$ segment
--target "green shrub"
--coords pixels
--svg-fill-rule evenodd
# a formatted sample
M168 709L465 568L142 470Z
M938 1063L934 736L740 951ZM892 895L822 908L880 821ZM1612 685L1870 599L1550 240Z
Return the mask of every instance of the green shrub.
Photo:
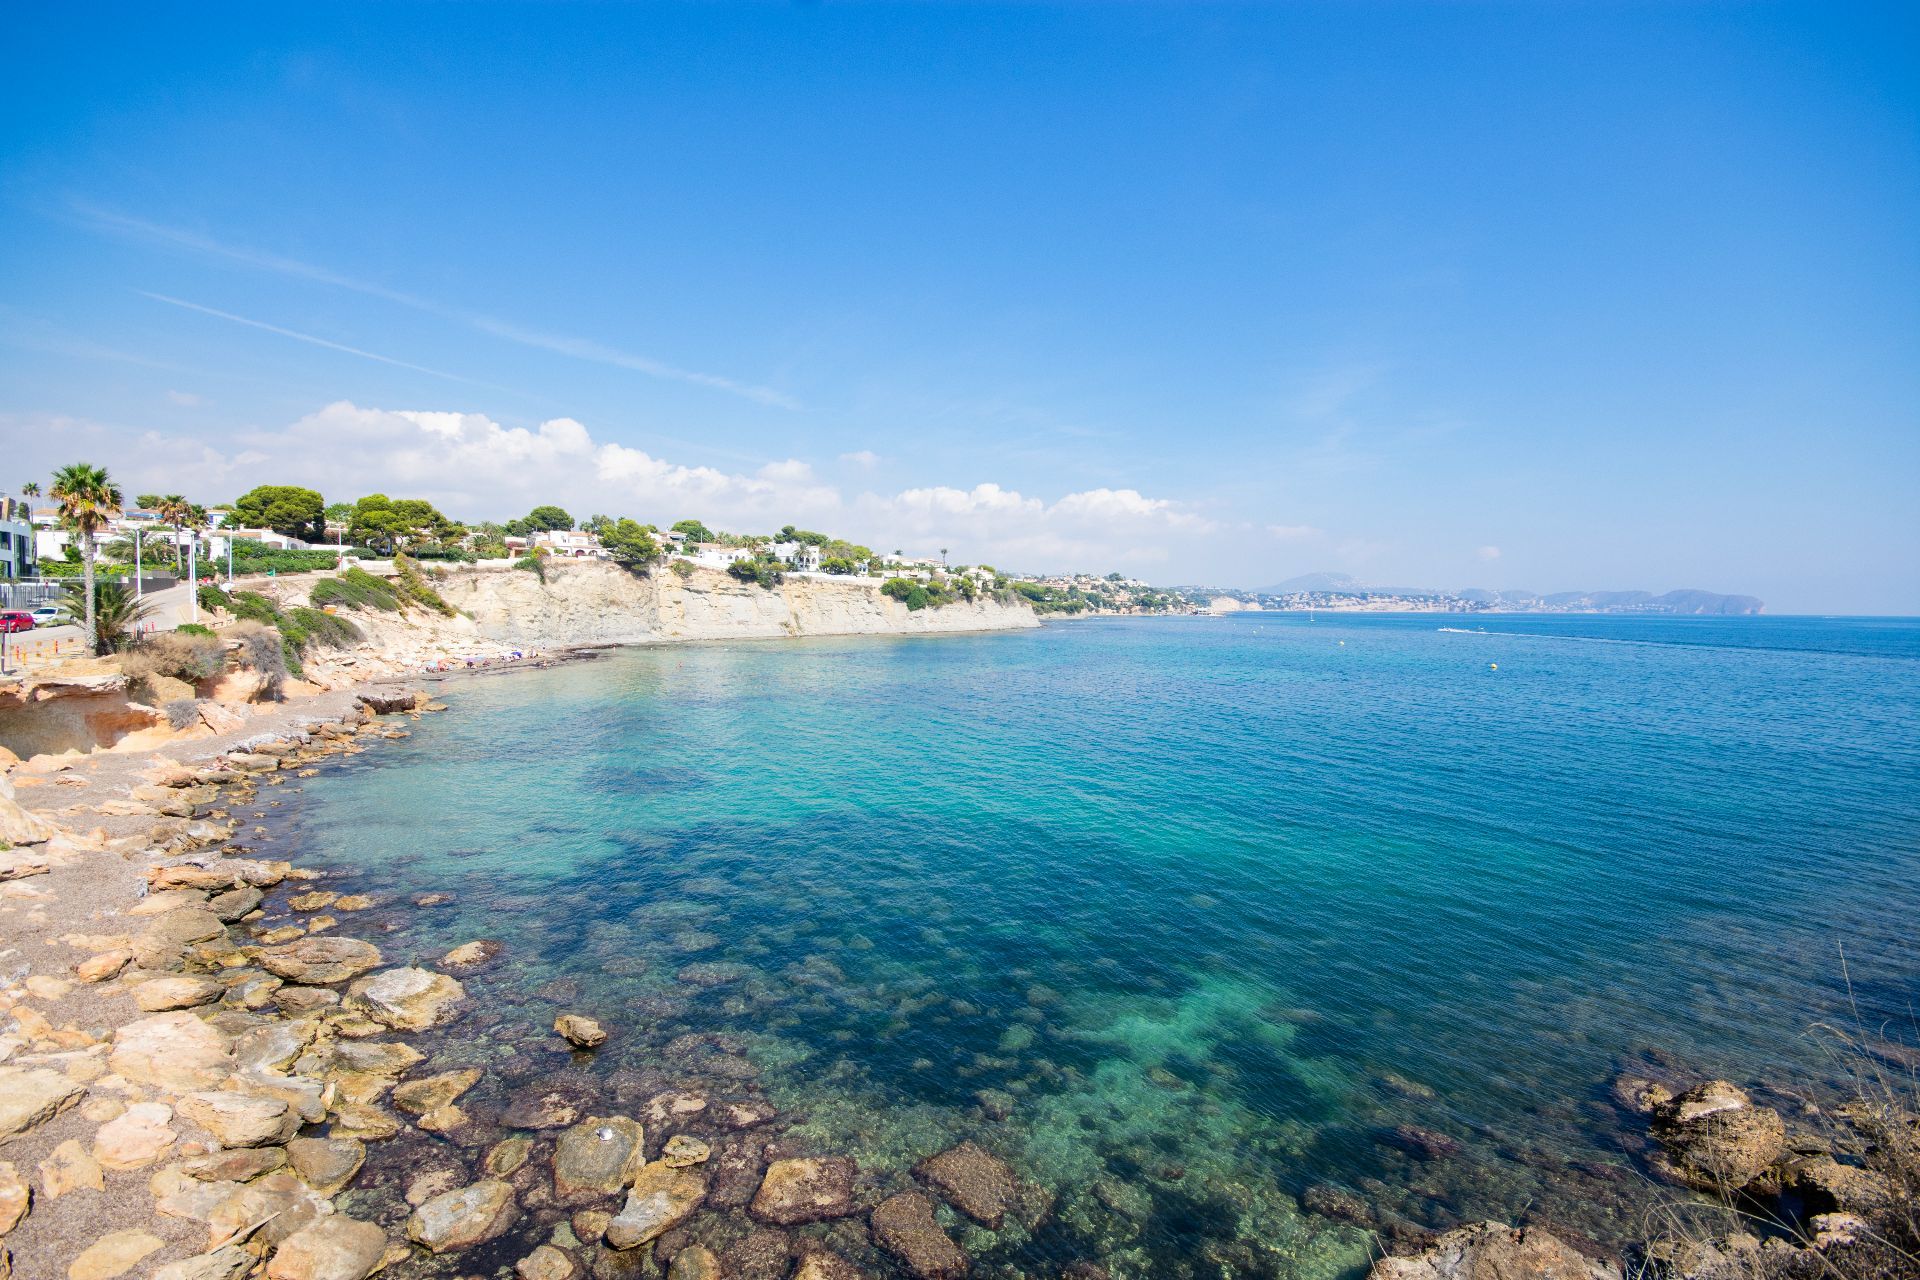
M277 626L281 620L278 608L269 598L257 592L241 591L231 596L225 606L236 620L256 622L268 626Z
M916 581L900 577L896 577L886 580L881 589L883 595L903 602L910 611L919 611L935 601L924 585Z
M195 623L184 623L177 626L175 634L211 637L216 634L210 627Z
M514 567L520 569L534 572L544 585L547 581L547 577L544 565L545 556L536 552L528 554L514 562Z
M426 580L415 563L406 555L397 552L393 560L399 577L397 590L407 598L448 617L456 616L458 611L441 597Z
M293 642L299 652L304 653L314 648L339 649L358 643L364 637L360 628L349 619L314 608L301 606L287 610L284 616L283 635Z
M203 610L221 610L228 608L228 596L219 586L204 583L196 588L196 599L199 607Z
M401 603L395 588L392 584L357 567L351 567L337 577L316 582L310 593L310 600L316 607L329 605L386 611L400 611Z
M340 557L334 549L318 550L277 550L247 539L234 539L232 543L232 562L236 574L287 573L310 572L335 568ZM347 547L343 555L369 559L378 558L378 553L363 547Z
M784 581L784 575L779 561L768 552L762 552L751 559L738 561L728 566L727 572L735 578L744 582L753 582L769 590Z
M695 566L689 561L675 558L670 565L670 571L683 580L690 578L695 573Z

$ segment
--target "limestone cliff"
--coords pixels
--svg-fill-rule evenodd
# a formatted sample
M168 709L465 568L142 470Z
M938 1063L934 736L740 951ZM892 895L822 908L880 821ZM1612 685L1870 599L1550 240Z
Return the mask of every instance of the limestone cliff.
M649 643L692 640L985 631L1037 626L1038 620L1028 605L988 600L911 611L868 583L796 576L769 590L717 571L697 568L688 578L663 569L641 578L605 561L549 564L546 582L523 570L453 570L435 583L445 599L471 617L476 634L497 643L544 648L601 643Z

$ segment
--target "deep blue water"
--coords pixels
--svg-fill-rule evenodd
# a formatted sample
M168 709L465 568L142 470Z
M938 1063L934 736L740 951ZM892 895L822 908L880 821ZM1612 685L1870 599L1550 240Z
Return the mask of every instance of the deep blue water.
M1533 1215L1609 1241L1632 1236L1655 1195L1639 1162L1639 1124L1608 1105L1608 1083L1622 1067L1723 1074L1764 1087L1815 1081L1832 1065L1817 1019L1856 1015L1889 1021L1911 1038L1920 940L1920 622L1894 620L1242 615L1225 619L1087 620L991 636L698 645L619 651L589 664L447 685L453 711L311 780L276 839L390 901L446 889L451 907L391 915L388 955L428 957L475 936L506 942L509 961L468 984L487 1010L454 1026L445 1055L497 1065L476 1105L565 1065L546 1028L561 1007L597 1014L619 1032L581 1074L620 1102L663 1081L763 1091L798 1124L791 1140L857 1156L878 1185L904 1185L910 1164L963 1136L988 1145L1055 1198L1039 1229L955 1227L987 1275L1053 1275L1070 1258L1099 1260L1116 1275L1335 1275L1364 1261L1363 1235L1299 1206L1308 1187L1353 1191L1387 1227ZM1459 1145L1424 1160L1404 1125ZM676 1036L716 1031L739 1037L700 1048Z

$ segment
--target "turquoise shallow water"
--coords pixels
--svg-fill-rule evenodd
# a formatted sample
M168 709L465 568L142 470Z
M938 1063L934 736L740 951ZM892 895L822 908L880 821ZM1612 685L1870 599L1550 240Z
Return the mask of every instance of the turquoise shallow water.
M1811 1022L1847 1011L1841 948L1864 1015L1910 1025L1920 952L1920 623L1864 620L1250 616L1221 619L1090 620L997 636L691 646L621 651L587 664L448 686L454 711L309 780L273 842L389 900L444 889L451 906L375 915L389 956L427 958L475 936L502 940L509 959L468 984L485 1009L447 1032L443 1054L497 1067L473 1097L478 1111L557 1071L620 1102L687 1081L763 1092L797 1125L790 1142L858 1156L876 1186L904 1185L911 1163L964 1136L992 1148L1052 1197L1037 1226L955 1227L987 1275L1051 1275L1080 1258L1122 1275L1336 1276L1365 1260L1365 1236L1321 1210L1347 1192L1389 1231L1527 1214L1609 1242L1633 1235L1650 1200L1635 1123L1609 1106L1608 1083L1622 1067L1672 1067L1779 1085L1819 1075L1830 1063ZM599 1015L619 1033L589 1064L556 1053L546 1027L561 1007Z

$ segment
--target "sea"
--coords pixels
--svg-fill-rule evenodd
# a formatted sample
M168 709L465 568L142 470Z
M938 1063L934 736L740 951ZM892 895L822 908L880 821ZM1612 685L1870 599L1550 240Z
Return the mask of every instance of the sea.
M865 1201L912 1186L918 1161L967 1140L1003 1159L1021 1182L1019 1205L997 1232L940 1209L979 1277L1360 1276L1377 1251L1481 1219L1541 1223L1602 1251L1622 1247L1678 1196L1651 1168L1644 1119L1618 1097L1615 1080L1731 1078L1775 1106L1804 1109L1845 1072L1846 1044L1914 1044L1920 946L1920 623L1912 619L1246 614L1217 618L1093 618L998 634L630 647L552 669L446 683L448 711L278 792L259 844L378 902L338 926L420 964L475 938L500 943L501 959L464 979L468 1011L421 1041L440 1066L481 1065L486 1077L461 1102L476 1130L456 1140L408 1130L376 1147L343 1207L400 1228L408 1184L428 1168L471 1177L512 1101L542 1088L572 1090L587 1114L639 1114L660 1094L765 1101L777 1118L742 1135L689 1115L649 1130L650 1151L677 1125L731 1152L851 1156ZM571 1232L571 1210L535 1193L494 1263ZM906 1274L845 1219L804 1228L874 1276ZM679 1235L723 1246L755 1228L734 1197L705 1207ZM590 1014L612 1033L596 1053L572 1053L550 1030L558 1012ZM537 1168L555 1135L534 1132Z

